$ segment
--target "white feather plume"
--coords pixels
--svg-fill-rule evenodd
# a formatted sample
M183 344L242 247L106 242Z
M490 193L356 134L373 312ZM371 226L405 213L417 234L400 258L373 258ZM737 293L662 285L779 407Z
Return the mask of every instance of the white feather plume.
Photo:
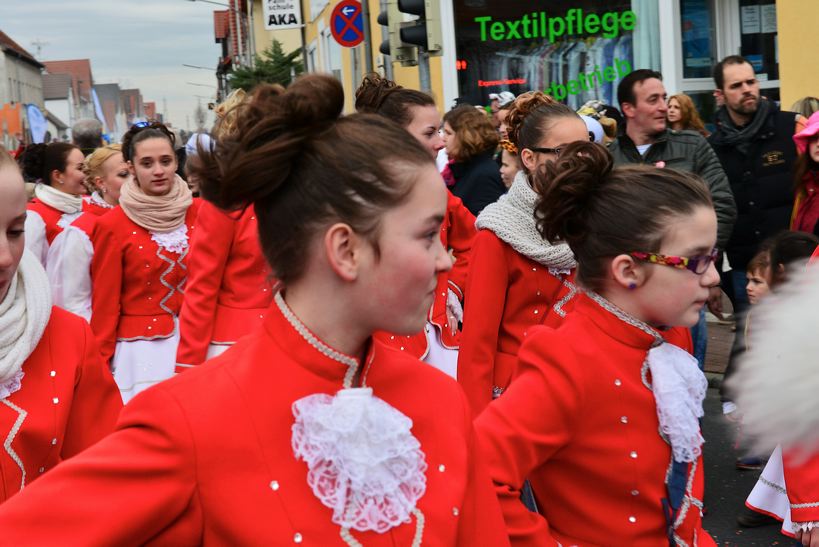
M778 444L796 449L810 451L819 448L819 267L811 266L806 270L794 272L789 281L753 309L747 350L738 364L738 369L727 385L736 398L736 402L743 417L743 429L754 441L755 447L762 451L770 451Z

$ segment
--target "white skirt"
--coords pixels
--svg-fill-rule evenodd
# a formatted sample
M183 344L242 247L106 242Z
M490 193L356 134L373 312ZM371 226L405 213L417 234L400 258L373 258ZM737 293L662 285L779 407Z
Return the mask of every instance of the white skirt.
M232 344L218 344L210 343L206 355L206 361L219 356L232 346Z
M426 356L423 361L435 367L454 378L457 379L457 372L458 350L445 347L442 343L440 331L431 323L427 322L425 326L425 332L429 349Z
M756 484L746 500L746 505L753 510L776 518L782 521L782 533L790 537L794 537L790 514L790 505L785 482L781 447L777 446L763 470Z
M149 387L173 376L175 370L177 349L179 342L179 329L175 328L171 337L159 339L149 340L117 341L112 363L114 379L119 387L124 405L137 394Z

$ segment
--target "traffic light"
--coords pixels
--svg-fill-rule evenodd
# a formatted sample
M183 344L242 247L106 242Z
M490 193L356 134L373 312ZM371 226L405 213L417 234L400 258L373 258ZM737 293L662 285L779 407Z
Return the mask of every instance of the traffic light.
M431 56L440 56L443 52L443 42L440 15L440 0L397 0L398 11L404 14L418 16L418 20L401 25L399 35L402 42L406 44L411 44L427 50Z
M399 61L402 66L413 66L417 65L417 51L415 47L411 45L402 43L401 36L401 28L403 20L403 14L399 11L398 4L398 0L387 0L386 9L381 11L377 17L377 21L381 26L386 28L387 35L387 39L383 40L379 48L380 53L390 56L395 61ZM384 29L381 30L383 35Z

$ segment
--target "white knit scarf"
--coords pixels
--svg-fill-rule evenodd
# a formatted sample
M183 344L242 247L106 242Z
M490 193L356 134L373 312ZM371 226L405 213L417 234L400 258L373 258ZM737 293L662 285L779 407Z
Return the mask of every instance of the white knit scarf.
M567 273L577 266L574 256L568 245L564 243L553 245L546 241L537 230L534 214L535 205L539 195L529 185L527 176L521 170L517 174L509 191L496 202L487 206L479 215L476 222L476 228L490 230L519 253L549 268L552 273Z
M7 397L19 389L23 374L22 366L39 343L50 317L52 303L48 279L44 270L39 262L29 250L25 250L16 273L12 279L7 293L0 303L0 399Z
M75 214L81 212L83 201L81 197L66 193L45 184L39 183L35 185L35 194L38 199L44 203L66 214Z

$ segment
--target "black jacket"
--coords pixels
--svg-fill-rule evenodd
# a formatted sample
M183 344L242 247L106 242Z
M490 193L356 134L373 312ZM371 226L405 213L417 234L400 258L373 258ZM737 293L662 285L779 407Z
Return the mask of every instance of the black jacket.
M773 104L767 118L752 138L747 154L743 154L736 146L725 142L725 135L720 126L708 139L721 162L730 182L739 215L726 249L731 266L735 269L744 270L762 241L782 230L788 229L794 201L793 182L793 168L797 155L793 139L797 117L795 113L781 111Z
M456 162L449 165L456 182L451 188L452 193L461 199L468 210L477 217L484 207L496 201L506 190L501 178L498 165L492 158L494 154L490 151L484 154L480 154L465 162Z
M737 210L728 180L716 156L706 140L697 132L688 130L678 131L669 129L659 136L642 157L631 139L625 134L619 136L608 148L614 159L616 165L622 165L639 163L653 165L663 161L666 168L671 168L696 174L705 181L710 191L718 222L717 248L724 249L730 237L737 214Z

